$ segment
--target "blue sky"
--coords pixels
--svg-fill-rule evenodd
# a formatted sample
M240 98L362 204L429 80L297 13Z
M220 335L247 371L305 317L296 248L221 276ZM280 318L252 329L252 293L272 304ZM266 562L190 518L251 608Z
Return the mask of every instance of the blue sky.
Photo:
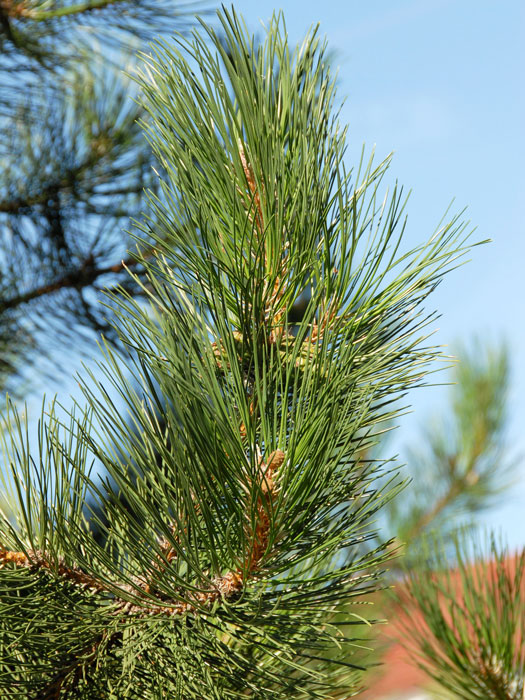
M270 17L274 9L283 9L291 42L297 42L311 25L319 22L335 55L334 63L339 69L339 95L346 98L340 121L349 124L349 164L356 160L363 144L375 146L378 159L395 152L390 176L412 190L408 208L408 240L414 244L428 238L453 198L455 211L468 206L466 216L476 228L475 239L492 238L491 244L473 249L470 263L446 278L429 303L443 314L436 325L436 341L450 346L476 337L495 342L505 339L510 346L512 369L508 442L511 454L522 453L517 484L503 498L500 506L485 515L484 524L501 530L511 546L525 545L525 271L525 226L523 210L525 199L525 94L523 76L525 65L525 4L520 0L370 0L288 1L278 5L270 1L240 0L234 4L254 32ZM418 441L421 427L444 406L446 387L422 389L411 396L415 412L404 420L395 441L395 450Z

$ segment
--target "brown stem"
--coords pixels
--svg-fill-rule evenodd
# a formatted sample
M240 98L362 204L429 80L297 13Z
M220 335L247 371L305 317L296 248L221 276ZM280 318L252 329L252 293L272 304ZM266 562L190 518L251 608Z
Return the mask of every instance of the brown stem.
M285 453L280 450L276 450L270 454L267 464L260 458L258 480L259 493L256 504L257 517L254 527L249 526L248 533L248 538L251 542L249 551L245 555L244 569L249 574L253 574L258 569L267 549L271 525L269 511L271 504L276 500L278 493L276 474L285 461Z
M64 275L53 282L39 286L27 292L5 300L0 300L0 313L31 301L35 299L55 292L65 288L72 288L81 289L92 284L100 276L111 273L119 273L127 267L133 267L140 262L134 258L129 257L119 263L113 265L102 267L95 267L93 264L93 259L91 255L83 263L80 267Z
M99 592L107 589L98 580L84 572L79 567L70 567L59 561L56 567L40 552L29 552L29 556L22 552L9 551L0 546L0 565L4 565L10 563L22 568L39 568L51 571L56 570L59 576L68 579L76 584Z
M250 163L248 162L242 141L238 140L239 153L243 169L248 187L251 200L255 205L256 213L255 212L256 227L260 235L262 236L264 232L264 225L262 208L260 195L253 169Z

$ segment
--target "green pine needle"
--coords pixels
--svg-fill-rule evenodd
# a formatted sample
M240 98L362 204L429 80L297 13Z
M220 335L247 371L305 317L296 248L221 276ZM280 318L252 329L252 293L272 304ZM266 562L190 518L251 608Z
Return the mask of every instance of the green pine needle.
M273 18L264 43L256 44L235 12L221 11L219 33L203 23L199 34L154 44L140 76L148 139L166 175L137 236L156 241L156 254L137 258L147 273L139 279L148 303L134 299L123 289L109 296L117 312L116 329L128 352L122 360L108 344L101 367L81 380L87 406L63 426L52 409L41 427L40 454L32 458L22 419L9 407L10 440L4 445L16 522L5 516L1 532L0 687L36 697L201 698L345 698L358 687L360 670L352 661L361 643L352 601L379 588L385 547L373 545L373 519L396 486L379 487L383 464L361 462L360 456L398 411L398 399L423 379L439 350L427 344L429 316L421 306L446 272L458 265L468 248L466 226L456 216L414 251L402 249L405 199L400 188L385 192L382 185L389 164L363 160L355 175L343 165L346 131L338 125L334 82L324 44L314 29L296 50L289 49L282 14ZM93 457L103 465L108 476L101 481L90 473Z

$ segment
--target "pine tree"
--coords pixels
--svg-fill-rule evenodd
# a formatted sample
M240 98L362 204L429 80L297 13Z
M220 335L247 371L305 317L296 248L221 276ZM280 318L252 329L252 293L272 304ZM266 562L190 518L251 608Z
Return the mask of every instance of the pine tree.
M452 419L434 431L428 442L425 459L414 459L427 479L418 479L408 509L412 514L399 520L401 536L408 545L402 564L406 575L396 584L397 598L406 615L400 615L399 605L392 617L403 620L401 638L412 659L428 676L430 697L469 700L522 700L525 696L525 549L513 553L492 533L481 540L477 515L507 493L511 485L516 459L509 459L505 436L509 377L508 358L505 348L482 347L477 342L468 352L464 347L455 373L457 382L453 388ZM457 515L470 518L470 526L457 528Z
M424 431L416 444L410 445L405 459L410 467L411 482L402 499L395 499L388 504L386 529L405 547L403 566L409 567L410 551L416 551L421 542L421 537L434 530L444 538L456 530L459 522L475 524L480 515L500 499L512 483L517 460L515 455L511 454L507 443L508 395L510 381L509 356L505 346L482 344L479 340L459 347L451 376L452 384L447 402L440 415L432 415L426 418Z
M133 84L122 71L133 71L136 50L157 35L183 29L193 23L192 12L205 9L204 3L169 0L90 0L74 3L66 0L1 0L0 5L0 387L20 397L39 384L37 377L48 373L56 387L61 378L56 364L63 364L63 347L74 348L73 354L95 346L94 338L102 329L109 338L108 314L100 313L101 288L121 283L138 293L124 269L123 261L136 268L136 261L127 256L129 218L138 216L145 206L144 187L155 187L154 160L136 120L144 114L134 100Z
M428 542L424 551L425 562L413 569L406 586L401 589L401 599L409 619L405 620L407 631L406 643L415 660L437 684L439 696L459 698L463 700L522 700L525 696L525 550L513 554L492 535L487 546L480 546L479 539L472 533L465 532L454 536L447 544L435 538Z
M441 468L429 470L437 486L437 479L441 474L441 493L435 488L434 504L427 510L419 510L406 531L412 555L404 563L409 576L397 586L399 600L408 616L404 641L413 661L434 681L434 696L467 700L522 700L525 696L525 550L511 552L493 532L482 541L476 517L469 526L454 530L453 511L474 516L508 491L515 460L509 460L505 443L506 396L508 385L508 358L504 349L481 348L477 344L457 367L457 383L454 394L455 428L445 433L437 432L431 442L431 454ZM432 536L419 537L417 556L413 536L422 534L432 522ZM443 515L448 515L448 522L443 523Z
M426 341L430 316L422 307L428 295L468 248L466 227L457 217L440 227L427 242L408 252L403 247L405 197L398 186L384 195L382 186L389 164L362 160L355 173L344 170L345 132L337 121L334 80L315 29L294 52L288 47L283 17L273 17L265 41L257 46L235 13L220 12L221 35L205 24L190 38L156 42L140 76L144 126L161 174L158 189L149 192L149 213L136 230L137 249L127 273L148 300L136 300L125 285L108 292L108 304L116 310L115 330L127 352L123 360L106 342L103 362L82 381L86 407L73 410L67 423L49 406L40 424L37 455L31 453L24 421L8 402L3 455L10 469L4 484L14 517L3 517L0 532L0 686L5 698L345 698L359 687L360 674L353 657L365 624L352 600L366 598L381 585L386 543L376 545L373 517L397 489L383 480L389 464L360 458L399 411L399 397L424 382L426 370L440 352ZM84 504L93 501L106 512L107 521L88 514ZM95 458L109 475L100 481L93 470ZM309 301L299 321L293 311L307 296ZM102 542L91 535L93 522L104 530ZM115 404L108 387L121 398Z

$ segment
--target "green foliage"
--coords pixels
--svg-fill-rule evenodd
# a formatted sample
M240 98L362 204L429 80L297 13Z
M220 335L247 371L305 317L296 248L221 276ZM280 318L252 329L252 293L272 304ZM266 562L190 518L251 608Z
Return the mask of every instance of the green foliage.
M434 415L419 441L418 449L410 448L407 465L413 477L400 497L390 500L381 513L382 530L395 538L391 547L395 553L389 564L389 577L394 590L403 591L407 574L412 575L413 586L428 574L428 562L422 554L430 533L438 533L441 543L458 537L458 522L469 522L474 528L481 512L489 507L509 489L514 464L508 458L509 448L506 437L507 397L510 378L508 356L505 346L489 346L477 341L460 347L453 370L453 382L440 422ZM364 697L374 697L378 681L384 688L390 675L395 676L392 660L399 651L391 646L400 643L399 626L399 609L389 593L383 593L376 601L388 623L387 628L374 628L370 630L372 652L365 657L368 664L379 661L378 668L372 668L364 679L369 688ZM408 627L410 642L405 653L416 665L418 658L418 643L427 643L425 635L421 635L415 645L412 636L412 616L426 614L427 607L419 610L413 600ZM455 566L453 556L449 561L450 546L439 553L442 569ZM385 444L380 443L374 452L385 455ZM465 678L474 670L469 666ZM500 615L507 615L503 608Z
M393 500L388 506L387 529L409 548L405 553L410 557L410 550L417 550L420 536L434 529L444 535L456 527L459 518L474 518L496 501L509 486L515 461L509 458L506 439L507 401L509 382L509 361L505 346L491 347L478 341L459 349L453 372L450 400L440 421L436 416L431 417L420 441L423 447L410 449L407 458L413 480L402 499Z
M25 73L36 72L40 75L48 71L59 71L70 59L77 60L87 46L92 48L94 39L101 41L116 55L119 50L128 48L139 40L151 40L162 31L171 32L176 29L180 30L189 23L188 17L196 11L205 11L204 2L181 1L175 5L167 0L88 0L81 2L69 0L5 0L0 8L0 42L5 68L27 80L29 76ZM7 108L11 104L13 84L5 72L0 79L3 92L0 105Z
M492 538L489 548L470 544L471 539L456 536L450 546L454 551L454 558L448 557L442 543L436 540L425 550L426 564L411 573L404 602L410 619L407 630L410 637L410 647L422 668L446 691L463 700L522 700L525 690L525 551L512 555Z
M124 230L131 217L138 217L145 206L144 188L155 188L154 160L137 122L145 113L133 100L136 90L122 70L133 71L136 49L156 35L182 29L192 21L192 10L204 9L202 4L164 0L107 0L81 3L43 0L7 0L0 3L0 386L21 397L37 377L48 376L57 385L61 378L56 366L65 342L78 353L95 347L94 332L113 335L107 314L100 313L101 288L119 283L130 286L122 264L123 259L140 270L126 252L132 243Z
M412 252L401 251L404 200L398 188L382 196L380 187L389 163L362 162L354 176L343 167L345 135L333 114L336 87L315 29L295 52L289 49L282 17L273 18L265 42L256 47L236 14L221 12L221 35L206 25L189 40L158 41L141 75L148 138L166 176L160 181L161 198L150 192L151 217L142 223L139 241L155 241L155 252L137 256L146 278L132 277L148 297L147 305L122 288L107 298L117 310L116 330L128 352L123 362L107 344L102 365L82 382L87 405L63 423L52 408L40 429L40 453L30 456L28 434L16 412L9 406L5 458L10 467L6 487L15 518L4 517L0 528L1 558L0 686L5 697L52 698L347 698L360 679L352 657L364 622L349 603L378 588L384 547L364 546L373 541L372 519L394 490L390 484L379 488L380 464L359 459L387 421L396 417L399 397L424 380L426 368L440 353L426 344L425 298L467 248L465 226L455 218ZM102 540L94 540L83 504L91 500L106 513ZM102 462L108 476L100 482L91 472L93 457ZM294 311L308 291L311 296L300 321Z

